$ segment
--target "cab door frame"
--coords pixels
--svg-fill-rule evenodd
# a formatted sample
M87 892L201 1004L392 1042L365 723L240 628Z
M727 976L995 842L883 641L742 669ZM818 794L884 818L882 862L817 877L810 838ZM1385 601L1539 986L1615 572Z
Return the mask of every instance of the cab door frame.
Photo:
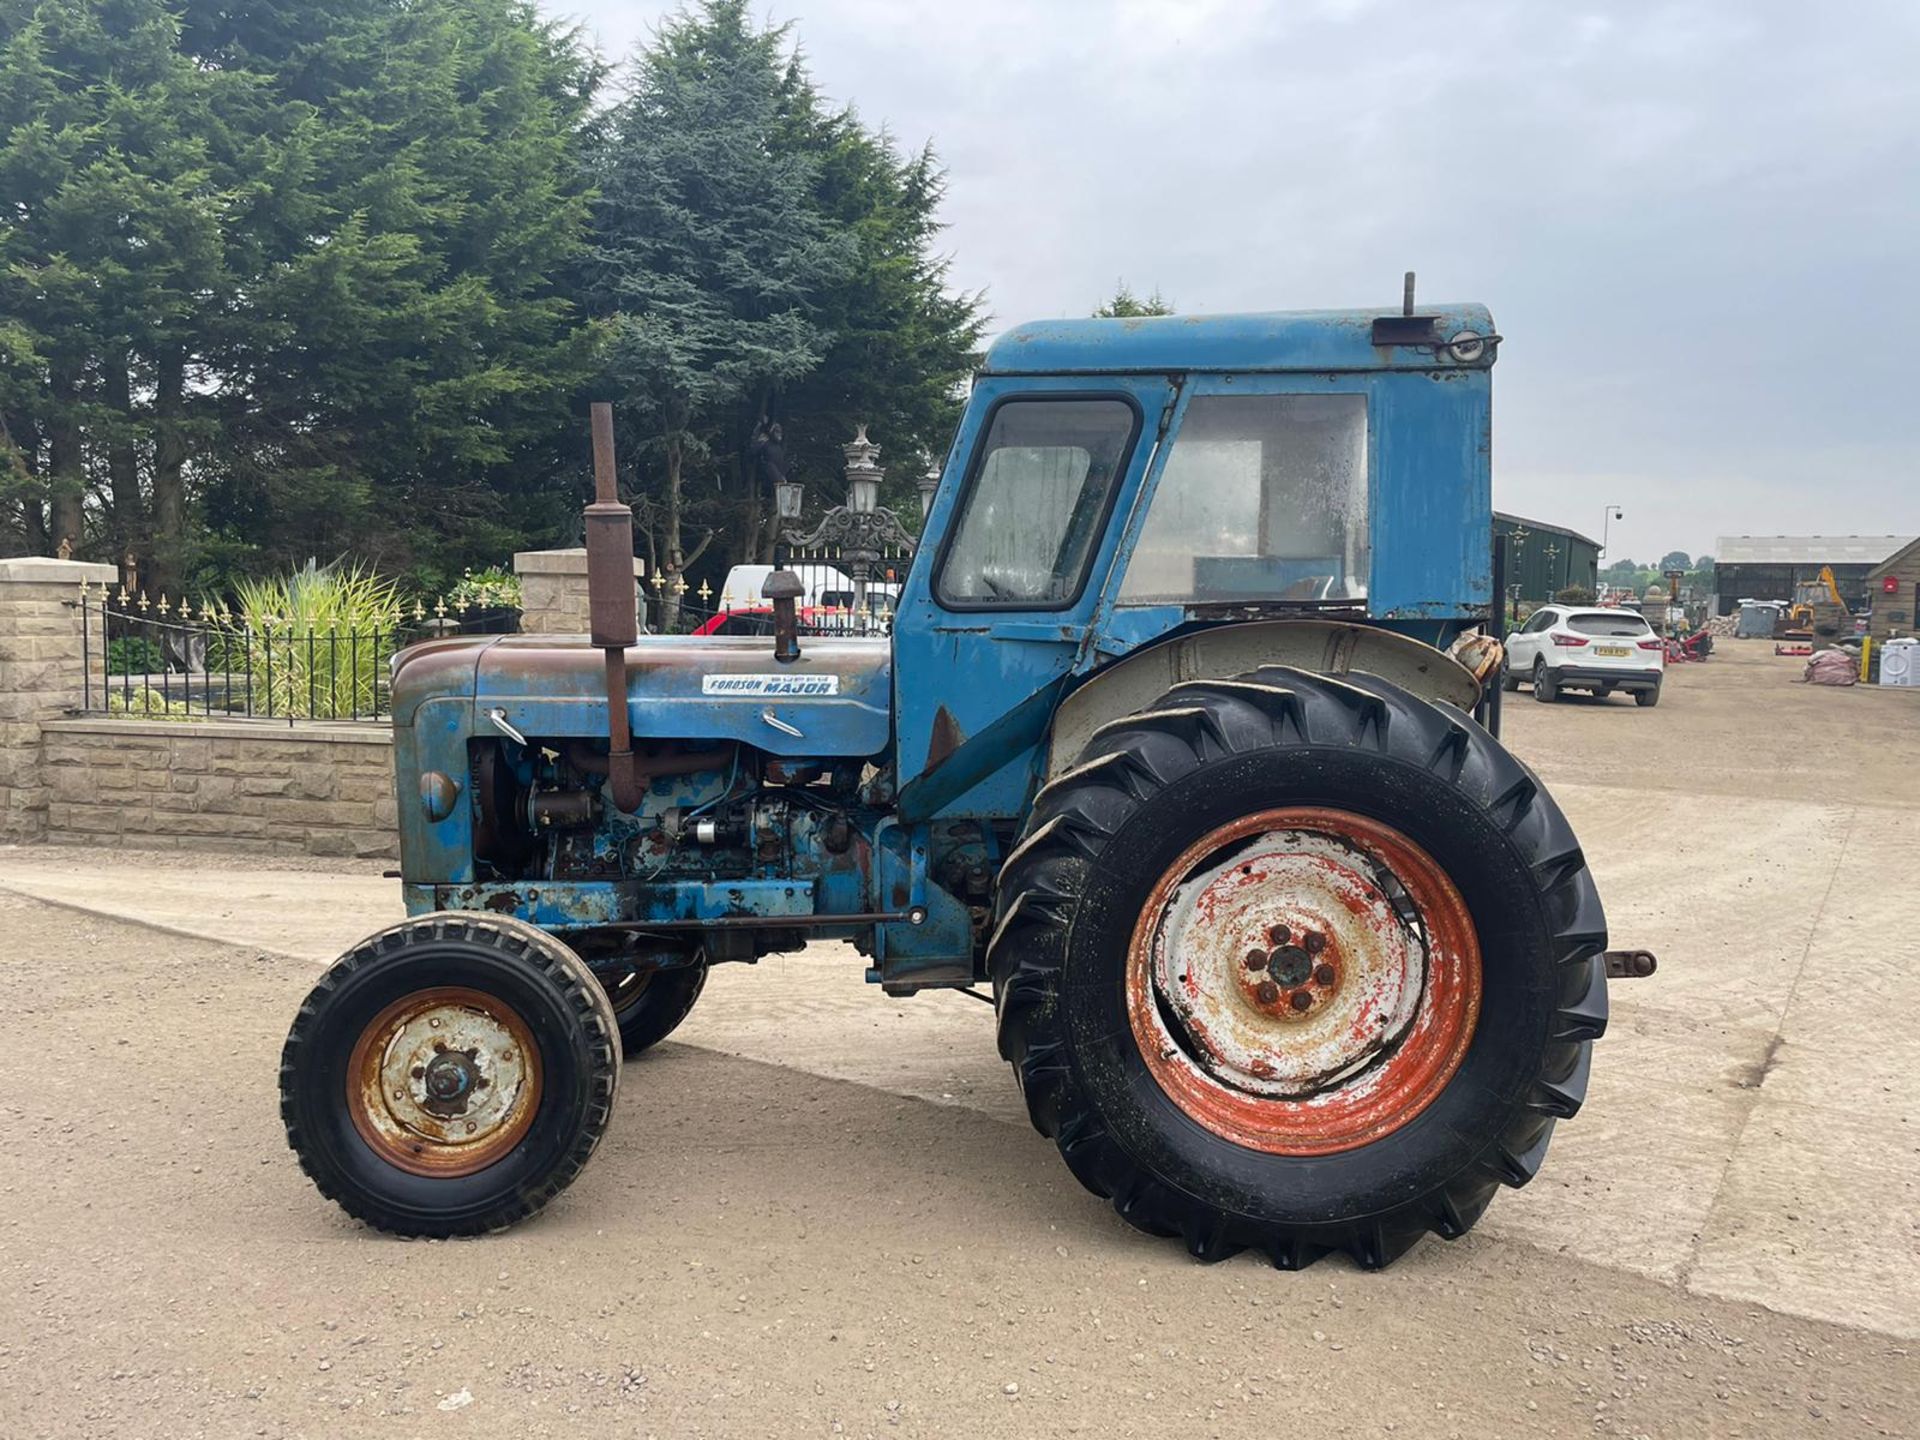
M1040 751L1054 706L1078 662L1113 571L1141 483L1158 456L1179 386L1168 375L1056 376L992 375L977 380L927 518L923 540L902 590L893 631L896 772L902 818L1013 818L1023 811L1030 790L1034 756ZM951 605L940 600L936 580L946 559L995 414L1004 403L1032 399L1122 399L1136 411L1136 429L1074 596L1062 602L1019 601Z

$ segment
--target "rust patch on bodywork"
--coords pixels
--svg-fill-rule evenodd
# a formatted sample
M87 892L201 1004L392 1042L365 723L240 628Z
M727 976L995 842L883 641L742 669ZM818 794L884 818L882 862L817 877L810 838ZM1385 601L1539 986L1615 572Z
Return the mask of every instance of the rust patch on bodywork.
M930 772L963 744L965 737L953 715L945 704L940 704L935 714L923 773Z

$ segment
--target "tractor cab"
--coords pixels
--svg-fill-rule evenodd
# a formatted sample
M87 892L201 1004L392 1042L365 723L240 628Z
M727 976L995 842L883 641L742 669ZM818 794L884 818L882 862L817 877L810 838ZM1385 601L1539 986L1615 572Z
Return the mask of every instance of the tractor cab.
M1048 729L1058 700L1118 662L1173 637L1247 623L1321 621L1316 638L1360 626L1423 642L1400 653L1439 674L1435 651L1487 618L1491 600L1490 372L1498 341L1485 308L1463 304L1416 316L1362 312L1041 322L1014 328L991 347L950 455L895 622L897 755L905 803L933 815L958 804L968 814L1018 813L1034 780L1016 761ZM960 773L939 774L967 739L997 726L994 748L963 760ZM919 678L932 672L954 677L936 696Z

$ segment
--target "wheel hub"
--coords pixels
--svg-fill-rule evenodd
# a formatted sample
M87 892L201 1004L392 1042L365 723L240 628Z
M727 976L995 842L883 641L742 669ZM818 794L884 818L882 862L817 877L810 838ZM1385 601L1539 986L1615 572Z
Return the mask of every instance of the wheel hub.
M1247 950L1238 976L1243 999L1254 1010L1275 1020L1292 1022L1304 1019L1317 1007L1331 1002L1337 996L1344 971L1324 932L1282 923L1268 927L1263 938L1274 947L1263 951L1257 941Z
M1471 922L1456 890L1432 859L1391 828L1347 812L1299 807L1243 817L1203 838L1171 867L1141 912L1129 961L1129 1014L1149 1068L1174 1100L1204 1125L1248 1145L1285 1153L1322 1153L1352 1147L1407 1122L1439 1093L1465 1053L1479 1005L1479 956Z
M424 1107L438 1114L455 1115L463 1113L476 1090L489 1087L490 1082L478 1072L479 1051L477 1047L471 1051L438 1053L423 1069Z
M518 1143L532 1123L540 1086L538 1054L524 1019L500 998L460 987L442 987L409 995L381 1012L363 1031L349 1064L348 1103L355 1127L372 1148L396 1166L414 1173L443 1176L470 1174L496 1162Z

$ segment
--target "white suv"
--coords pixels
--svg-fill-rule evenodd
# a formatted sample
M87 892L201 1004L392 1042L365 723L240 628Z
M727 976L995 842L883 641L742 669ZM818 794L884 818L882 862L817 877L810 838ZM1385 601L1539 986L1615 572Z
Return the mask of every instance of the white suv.
M1507 636L1503 687L1510 691L1530 681L1536 701L1552 703L1563 689L1583 689L1603 699L1618 689L1632 694L1638 706L1651 707L1658 703L1665 663L1665 645L1641 616L1629 610L1549 605L1535 612L1523 628Z

